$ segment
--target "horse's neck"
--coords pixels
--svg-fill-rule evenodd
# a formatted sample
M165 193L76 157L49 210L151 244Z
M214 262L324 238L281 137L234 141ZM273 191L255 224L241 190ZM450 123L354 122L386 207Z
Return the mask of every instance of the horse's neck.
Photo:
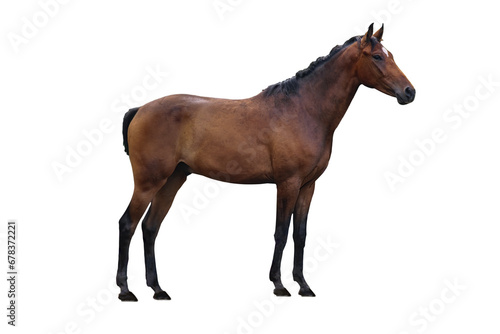
M314 107L309 111L316 115L315 117L325 129L328 134L332 135L342 119L355 95L360 84L357 78L353 67L355 62L353 57L340 55L337 58L325 64L322 70L315 73L311 77L304 94L306 94L309 101L312 101Z

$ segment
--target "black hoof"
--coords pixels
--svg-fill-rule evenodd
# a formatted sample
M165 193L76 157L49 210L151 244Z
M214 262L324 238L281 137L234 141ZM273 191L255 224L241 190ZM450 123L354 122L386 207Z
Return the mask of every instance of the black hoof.
M286 288L275 288L274 290L274 294L277 296L283 296L287 297L292 296Z
M304 297L314 297L316 296L312 290L308 287L306 288L300 288L299 292L299 296L300 295Z
M118 297L121 301L128 301L137 302L138 300L135 295L131 292L130 291L125 293L120 293Z
M156 300L171 300L170 296L164 291L159 291L161 292L156 292L153 297Z

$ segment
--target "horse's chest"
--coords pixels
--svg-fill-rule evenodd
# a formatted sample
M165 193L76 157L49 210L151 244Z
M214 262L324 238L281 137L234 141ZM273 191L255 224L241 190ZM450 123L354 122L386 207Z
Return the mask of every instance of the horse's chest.
M307 167L303 169L307 174L306 178L308 181L317 179L324 172L328 165L329 160L331 155L331 145L323 145L317 146L313 149L308 150L308 152L304 155L305 159L302 163Z

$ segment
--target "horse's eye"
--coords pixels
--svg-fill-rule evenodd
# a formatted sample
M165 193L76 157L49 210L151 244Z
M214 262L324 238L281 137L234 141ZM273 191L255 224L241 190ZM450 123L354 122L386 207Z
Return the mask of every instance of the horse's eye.
M383 59L380 55L377 54L372 56L375 60L382 60Z

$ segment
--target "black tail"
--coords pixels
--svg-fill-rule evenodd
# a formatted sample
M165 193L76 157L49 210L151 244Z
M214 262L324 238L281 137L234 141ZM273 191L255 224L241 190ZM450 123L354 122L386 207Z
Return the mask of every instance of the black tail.
M125 113L123 121L123 131L122 129L123 137L123 143L125 150L126 153L129 154L128 139L128 129L131 122L134 117L139 109L140 108L132 108L127 112Z

